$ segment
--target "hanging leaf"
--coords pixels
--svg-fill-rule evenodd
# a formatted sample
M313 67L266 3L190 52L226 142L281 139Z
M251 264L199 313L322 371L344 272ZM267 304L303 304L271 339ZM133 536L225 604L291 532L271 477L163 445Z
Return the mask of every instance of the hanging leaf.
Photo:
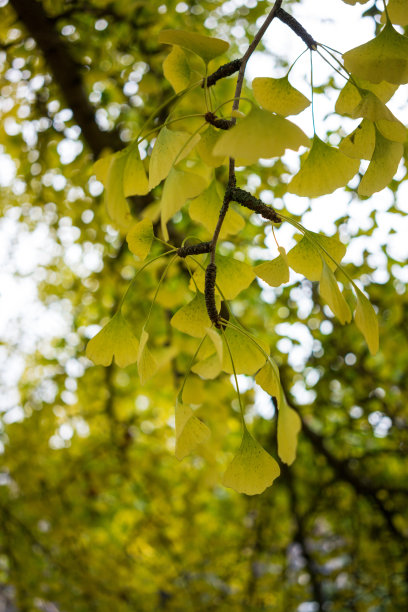
M343 295L340 290L334 274L324 261L322 273L320 280L319 289L320 294L329 306L333 313L339 320L342 325L351 321L351 314L350 309Z
M198 292L191 301L175 313L171 320L171 325L180 331L194 337L201 338L206 334L211 322L208 316L204 295L202 293ZM216 295L216 305L219 310L221 299Z
M220 362L221 363L222 363L223 357L223 341L221 335L213 328L207 328L206 332L208 336L212 342L216 350L217 355Z
M151 245L154 238L153 226L151 221L148 219L144 219L139 222L134 223L128 233L126 239L128 244L129 250L141 260L144 260L150 251Z
M234 371L232 366L230 353L231 353L234 364L236 374L243 374L252 375L264 365L266 358L265 353L269 355L269 346L264 342L259 339L256 341L260 348L245 334L228 325L224 332L225 345L223 355L222 368L226 373L233 374Z
M255 163L260 158L269 158L283 155L286 149L298 150L302 146L309 146L309 139L299 127L282 117L258 108L253 108L247 116L242 119L232 128L221 135L213 151L213 155L227 156L242 160L247 164Z
M335 105L335 109L338 114L347 115L351 116L356 108L360 103L362 99L362 90L367 90L373 93L385 104L394 94L398 87L398 85L392 84L385 81L375 84L363 79L356 79L354 76L353 81L359 87L357 87L349 80L341 91Z
M125 197L136 195L145 195L150 191L149 186L143 162L140 157L139 150L137 146L128 147L128 152L126 156L126 161L124 166L123 179L123 192Z
M149 169L149 189L151 190L161 182L169 173L174 163L180 161L188 155L199 139L198 135L192 138L188 132L176 131L171 130L164 126L159 133L153 148Z
M364 91L360 102L351 114L352 119L362 117L370 120L375 123L379 130L386 138L399 142L405 142L407 135L407 130L403 124L399 121L379 98L373 93L368 91Z
M387 3L387 10L389 18L392 23L397 25L404 26L408 25L408 4L406 0L389 0ZM387 19L385 12L381 15L381 22L385 24Z
M346 253L346 246L336 238L327 236L312 232L307 232L302 238L287 254L287 260L290 267L297 272L303 275L311 281L319 281L322 271L322 258L324 259L331 270L335 270ZM322 249L323 249L332 256L335 262L326 255Z
M251 284L255 277L255 275L252 267L245 263L237 260L231 257L227 257L216 254L215 261L217 268L217 276L216 281L226 299L229 300L235 299L237 295ZM205 279L205 271L201 268L197 268L193 276L200 291L204 293Z
M278 257L269 262L265 262L254 267L254 271L256 275L270 285L270 286L277 287L289 281L289 268L285 249L281 246L278 250L282 253Z
M380 191L388 185L393 178L397 170L398 166L403 154L404 148L402 143L393 142L383 137L380 132L376 129L376 142L374 152L370 163L362 179L358 188L358 194L361 196L370 196L374 193Z
M185 405L177 400L175 415L176 437L176 443L175 452L176 458L180 461L210 437L211 433L209 429L198 417L194 415L191 407Z
M139 348L137 358L137 362L139 375L142 386L156 373L158 366L147 345L149 335L143 327L140 339Z
M208 188L197 197L192 200L189 206L189 212L190 216L193 220L202 224L212 236L218 220L221 206L222 206L223 196L218 189L216 181L212 181ZM242 216L232 209L228 209L220 233L221 239L230 234L236 234L244 228L245 222Z
M240 448L225 472L223 479L223 485L233 489L238 492L250 495L261 494L280 474L280 470L277 463L250 434L244 426L244 432Z
M180 30L163 30L159 35L158 40L160 43L167 44L176 45L189 50L195 53L207 63L216 57L225 53L229 49L229 44L225 41L221 39L207 36L188 31Z
M97 365L110 366L114 357L118 365L123 368L137 361L139 343L137 339L134 335L130 326L120 312L117 312L105 327L89 341L86 350L86 356Z
M358 77L377 83L381 81L385 81L396 84L403 84L408 82L408 38L398 33L389 21L385 26L378 36L366 43L348 51L343 54L344 65L347 70Z
M374 355L378 352L379 346L379 329L377 317L373 307L370 302L362 292L358 288L354 287L357 299L356 309L354 315L355 322L358 328L362 333L368 345L371 354Z
M371 121L364 119L351 134L342 140L339 146L340 151L351 158L362 159L371 159L375 146L375 129L374 125Z
M281 460L288 465L292 464L296 458L297 442L298 435L301 429L301 420L296 411L289 407L286 401L283 401L279 409L278 418L277 439L278 437L278 454Z
M331 193L340 187L344 187L358 171L359 167L359 160L352 159L337 149L323 142L315 134L312 147L305 161L303 162L299 171L288 185L288 191L300 196L311 197L317 197Z
M176 93L184 90L189 86L191 77L191 71L187 56L179 46L174 46L169 54L166 58L163 64L163 71L165 78L169 81Z
M214 354L198 362L192 366L191 371L197 374L206 380L211 380L215 378L220 374L221 370L221 362L218 354L214 353Z
M300 113L310 105L308 98L290 84L288 79L288 75L281 78L268 78L266 77L256 78L252 81L252 85L254 96L259 105L265 109L283 116L294 115Z
M281 387L279 371L275 361L269 357L265 364L256 375L255 382L266 392L272 397L276 399L278 408L281 406L283 393Z
M204 163L211 167L217 167L223 164L225 159L225 155L217 156L212 153L218 141L222 134L222 132L209 125L205 131L201 135L201 137L197 145L197 151Z

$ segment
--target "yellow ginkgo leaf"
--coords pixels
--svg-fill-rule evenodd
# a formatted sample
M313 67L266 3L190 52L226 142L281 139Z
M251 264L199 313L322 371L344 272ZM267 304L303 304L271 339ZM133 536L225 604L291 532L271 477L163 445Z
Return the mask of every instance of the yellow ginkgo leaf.
M324 300L329 306L333 313L339 320L342 325L351 321L351 311L343 295L340 290L334 274L326 263L323 261L323 268L319 286L319 290L320 294Z
M269 358L268 359L265 364L256 375L255 381L263 390L276 399L277 404L279 409L282 401L282 389L281 387L279 371L277 366L273 359Z
M373 122L366 119L364 119L351 134L342 140L339 146L340 151L351 158L362 159L371 159L375 146L375 128Z
M205 442L210 437L211 433L209 429L193 412L191 408L178 401L176 404L175 421L176 429L176 445L175 452L176 458L180 461L186 456L190 454L197 446Z
M95 175L97 180L104 185L106 185L108 175L110 166L113 160L119 154L115 153L116 154L110 154L103 157L97 160L94 164L92 168L93 172Z
M408 38L397 32L390 22L387 22L383 29L377 37L364 44L350 50L343 54L343 59L345 67L348 71L360 78L366 79L377 84L381 81L386 81L396 84L408 83Z
M199 405L204 401L205 395L205 388L203 380L197 376L191 375L191 372L185 382L182 395L183 401L187 404Z
M301 429L301 420L296 411L289 407L285 399L282 403L279 409L278 418L277 436L278 440L278 455L281 460L288 465L292 464L296 457L297 443L298 434Z
M355 322L358 328L362 333L365 338L371 354L373 355L377 353L379 346L379 329L377 317L373 307L370 302L360 290L354 287L357 299L356 309L354 315Z
M380 191L388 185L393 178L397 170L400 161L402 157L404 148L402 143L391 141L383 137L381 133L376 129L376 142L374 151L369 165L362 179L358 188L358 194L362 196L370 196L374 193Z
M207 328L206 332L208 336L212 342L216 350L217 355L220 362L221 363L223 359L223 343L221 335L213 328Z
M221 194L216 181L212 181L208 188L197 197L192 200L189 206L189 212L190 216L193 220L202 224L212 236L219 218L220 209L223 201L223 194ZM230 234L235 234L242 230L245 225L245 221L241 215L230 208L225 217L220 233L220 239Z
M228 467L225 473L222 481L224 486L231 488L240 493L251 495L259 494L272 484L275 479L280 475L280 470L278 464L264 448L253 438L245 427L241 445L237 453Z
M143 162L141 160L138 147L128 147L128 152L126 156L126 162L124 167L123 180L123 191L125 198L134 195L146 195L149 191L149 186Z
M361 117L376 123L376 125L385 138L399 142L405 142L407 134L407 130L403 124L398 120L381 100L373 93L369 91L364 91L360 102L351 114L352 119Z
M209 125L205 131L201 134L201 138L197 144L197 151L204 163L211 167L217 167L223 164L225 159L225 155L217 156L212 153L222 133L221 131L215 129L213 126Z
M199 139L198 135L192 138L188 132L170 130L165 125L161 130L154 145L151 157L149 169L149 189L151 190L163 180L169 173L174 163L180 161L188 155Z
M178 93L187 88L190 83L191 71L187 56L183 50L178 46L174 46L165 60L163 64L163 71L165 78L169 81L176 93Z
M161 204L161 225L165 240L169 238L166 224L183 206L187 200L196 196L206 188L207 182L203 177L193 172L180 170L173 167L170 171L164 183Z
M207 63L211 60L227 51L229 47L229 43L221 39L202 35L197 33L181 30L163 30L159 35L158 40L160 43L167 44L176 45L194 52Z
M336 238L309 231L287 254L287 260L290 267L310 280L315 281L319 280L322 272L322 258L324 259L331 270L335 270L346 253L346 246ZM327 252L335 261L334 261L325 253Z
M198 362L192 366L191 371L197 374L206 380L211 380L217 377L221 371L221 362L218 354L214 353L214 354Z
M229 156L244 161L248 164L256 163L259 158L268 158L283 155L286 149L298 150L302 146L309 146L310 141L300 128L283 117L258 108L253 108L247 116L239 121L235 126L221 135L212 154L222 156Z
M97 365L110 366L114 357L117 364L121 367L125 367L137 361L139 343L137 339L134 335L131 328L121 313L118 311L105 327L89 341L86 350L86 356Z
M222 369L231 375L234 371L235 367L235 374L243 374L252 375L265 364L266 357L269 353L269 346L264 342L259 339L255 342L242 332L228 325L224 333L225 344L222 365ZM234 367L232 367L231 356L233 361Z
M407 0L389 0L387 3L387 12L391 23L399 25L404 26L408 25L408 5ZM387 18L384 12L381 18L381 22L385 23Z
M137 359L138 370L140 379L142 385L153 376L156 372L158 366L147 345L149 335L144 328L141 334Z
M288 191L300 196L311 197L316 197L331 193L340 187L344 187L358 171L359 167L359 160L353 159L345 155L338 149L327 144L321 141L315 134L312 147L305 161L303 162L299 171L288 185Z
M245 263L237 260L233 258L220 255L216 255L215 261L217 268L217 273L216 282L226 299L229 300L235 299L237 295L251 284L255 277L255 275L252 267ZM204 293L205 279L205 271L200 267L194 272L194 278L200 291Z
M151 221L148 219L144 219L133 224L126 237L129 249L134 255L138 256L140 260L144 260L150 251L151 245L154 238L153 226Z
M394 94L398 87L397 85L382 81L378 83L372 83L363 79L358 79L354 77L353 81L358 86L356 86L349 80L341 91L335 105L335 109L337 113L351 116L356 108L360 103L362 99L362 90L367 90L373 93L385 104Z
M191 301L175 313L171 320L171 325L180 331L194 337L201 338L207 333L207 329L211 324L206 307L205 298L203 294L198 292ZM218 309L219 307L221 299L216 295L216 303Z
M124 231L128 229L131 222L131 217L130 210L124 192L123 180L125 167L127 160L127 156L123 154L117 154L112 158L105 184L105 204L108 215L114 224L120 229Z
M289 281L289 268L285 251L282 246L281 248L285 254L281 254L271 261L265 262L254 267L254 271L257 276L273 287L277 287Z
M264 77L256 78L252 81L252 85L254 96L259 105L265 109L283 116L294 115L299 113L305 109L311 104L308 98L290 84L287 75L281 78L272 78Z

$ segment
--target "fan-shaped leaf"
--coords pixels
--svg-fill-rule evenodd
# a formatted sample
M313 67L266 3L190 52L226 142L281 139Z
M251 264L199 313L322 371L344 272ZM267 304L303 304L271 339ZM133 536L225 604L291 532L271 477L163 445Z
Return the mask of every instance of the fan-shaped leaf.
M234 328L227 326L224 335L226 346L224 350L222 365L222 369L231 375L234 371L231 362L230 351L233 359L236 374L243 374L252 375L264 365L266 358L265 353L269 354L269 346L258 338L257 343L260 347L259 349L254 342L243 333Z
M362 179L358 188L358 194L362 196L370 196L374 193L380 191L388 185L393 178L397 170L398 166L403 154L403 144L398 142L394 142L384 138L380 132L376 129L376 142L374 152L370 163Z
M351 134L342 140L339 146L340 151L351 158L362 159L371 159L375 146L375 129L374 125L371 121L364 119Z
M225 155L217 156L212 153L219 139L223 132L216 130L211 124L201 135L200 140L197 145L197 151L201 158L205 163L211 167L217 167L223 164L225 159Z
M89 341L86 350L86 356L90 359L97 365L110 366L114 357L117 364L121 367L125 367L137 361L139 343L137 339L134 335L129 325L119 311L100 332Z
M368 345L371 354L376 354L379 347L379 330L377 317L373 307L370 302L360 290L354 287L357 299L356 309L354 315L355 322L358 328L362 333Z
M205 442L210 437L211 433L209 429L198 417L194 415L191 408L178 401L176 404L175 418L176 432L176 445L175 452L176 458L180 461L186 456L190 454L197 446Z
M279 79L264 77L256 78L252 81L252 85L254 96L257 102L266 110L285 116L298 114L310 105L308 98L290 84L287 75Z
M148 347L147 343L149 335L144 328L141 334L137 359L138 370L140 379L142 385L150 379L156 373L157 369L157 364Z
M285 250L281 247L283 253L271 261L265 262L254 267L254 271L257 276L273 287L277 287L289 281L289 267Z
M201 176L193 172L180 170L176 168L172 168L169 173L164 183L161 204L161 221L162 229L165 239L168 240L168 233L166 225L169 220L181 209L187 200L194 197L204 190L207 184L206 180Z
M193 220L202 224L209 231L211 237L218 221L221 205L222 207L223 197L218 190L216 181L213 181L206 190L202 192L199 196L192 200L189 206L189 214ZM235 234L242 230L245 225L245 221L241 215L230 208L225 217L220 234L220 238L223 238L229 234Z
M293 409L289 407L286 401L283 401L279 409L278 420L278 429L277 433L278 441L278 454L281 460L288 465L291 465L294 461L296 457L297 443L298 434L301 429L301 420L298 414Z
M216 281L220 288L224 296L227 300L235 298L238 294L249 286L255 277L253 269L247 264L230 257L216 255L215 261L217 268L217 276ZM200 291L204 292L205 278L205 272L200 267L194 272L194 278Z
M297 272L302 274L310 280L315 281L319 280L322 272L322 258L325 260L330 269L335 270L338 264L344 256L346 252L346 246L337 239L338 238L326 236L312 232L308 232L287 254L288 265ZM332 256L336 263L329 258L322 249L323 249Z
M406 0L389 0L387 4L387 10L390 21L394 24L404 26L408 25L408 4ZM382 23L386 23L386 16L384 12L381 18Z
M191 71L187 57L183 50L178 46L174 46L169 54L166 58L163 64L163 71L165 78L169 81L176 93L178 93L188 87L190 83Z
M144 260L150 251L151 245L154 238L153 226L151 221L148 219L144 219L133 224L126 237L129 249L134 255L138 256L140 260Z
M276 399L277 404L279 409L282 401L282 391L278 367L272 358L269 358L256 375L255 381L263 390Z
M394 140L398 142L405 142L407 134L407 130L403 124L399 121L379 98L373 93L369 91L364 91L360 102L351 114L352 118L362 117L375 122L379 130L384 136L390 140Z
M171 130L164 126L161 130L157 138L152 152L149 169L149 189L151 190L163 180L169 173L174 163L180 161L188 155L199 139L198 135L192 138L188 132L176 131Z
M149 186L143 162L140 157L139 150L135 145L128 148L123 175L123 191L125 198L134 195L146 195L149 191Z
M202 58L207 63L211 60L227 51L229 47L228 43L222 39L205 36L197 33L181 30L164 30L159 35L158 40L160 43L167 44L176 45L192 51Z
M207 329L211 324L206 307L205 298L203 294L198 292L191 301L175 313L171 320L171 325L180 331L194 337L201 338L207 333ZM217 308L219 308L220 303L220 299L217 295L216 298Z
M351 311L343 295L340 290L334 274L324 261L321 279L320 277L319 291L322 297L327 303L332 311L343 325L351 321Z

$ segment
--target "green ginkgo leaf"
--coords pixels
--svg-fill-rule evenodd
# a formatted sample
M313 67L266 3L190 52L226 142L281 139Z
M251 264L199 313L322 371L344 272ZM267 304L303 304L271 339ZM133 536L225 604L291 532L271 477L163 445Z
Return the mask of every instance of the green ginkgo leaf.
M197 144L197 151L204 163L211 167L217 167L223 164L225 159L225 155L217 156L212 153L218 141L222 134L222 132L209 125L205 131L201 134L201 138Z
M175 452L176 458L180 461L186 456L190 454L196 447L205 442L210 437L211 433L209 429L193 412L191 408L178 401L176 404L175 418L176 436L176 443Z
M187 156L200 137L197 135L192 138L188 132L170 130L165 125L161 130L154 145L151 157L149 169L149 189L152 189L167 177L174 163L180 161Z
M351 134L342 140L339 146L340 151L351 158L362 159L371 159L375 146L375 128L373 122L366 119L364 119Z
M86 356L97 365L110 366L114 357L117 364L123 368L137 361L139 343L137 339L134 335L130 326L120 312L117 312L105 327L89 341L86 350Z
M254 267L254 271L256 275L270 285L270 286L277 287L289 281L289 277L290 273L286 253L284 248L280 247L281 254L271 261L265 262Z
M211 324L206 307L205 298L203 294L198 291L192 300L175 313L171 320L171 325L180 331L194 337L201 338L207 333L207 329ZM218 310L219 308L221 299L216 295L216 303Z
M265 363L266 357L269 353L269 346L264 342L258 339L256 343L242 332L228 325L224 333L225 345L222 364L222 369L229 374L233 374L235 367L235 373L251 375L261 368ZM232 367L231 356L234 364L234 368Z
M308 98L290 84L288 79L288 75L281 78L272 78L264 77L256 78L252 81L252 85L254 96L259 105L265 109L283 116L294 115L300 113L310 105Z
M390 22L387 22L383 29L377 37L362 45L350 50L342 55L345 67L348 71L360 78L366 79L374 83L385 81L396 84L408 83L408 38L397 32Z
M346 246L336 238L315 233L310 231L287 253L287 260L290 267L310 280L317 281L320 279L322 271L322 258L324 259L331 270L335 270L346 253ZM334 261L324 252L326 251L335 261Z
M273 482L280 474L280 469L277 463L265 449L253 438L245 427L241 445L237 453L228 467L225 473L222 481L224 486L234 489L235 491L249 495L254 495L262 493L267 487L271 486Z
M220 156L227 156L239 159L248 164L255 163L260 158L268 158L283 155L286 149L298 150L302 146L309 146L310 141L300 128L283 117L258 108L253 108L247 116L242 119L233 127L221 135L212 154Z
M277 404L279 409L281 404L283 392L281 387L279 371L275 362L272 358L268 358L265 364L256 375L255 381L263 390L276 399Z
M203 359L192 366L191 371L197 374L206 380L211 380L215 378L220 374L221 370L221 361L219 355L216 353L210 356Z
M197 197L192 200L189 206L189 212L190 216L193 220L202 224L212 236L219 218L220 209L223 201L223 196L218 188L216 181L212 181L208 188ZM245 222L242 216L234 210L229 209L225 217L220 233L220 239L230 234L236 234L244 228Z
M278 440L278 454L280 459L288 465L292 464L296 458L297 442L298 435L301 429L301 420L296 411L289 407L286 401L283 401L279 409L278 418L277 436Z
M361 117L376 123L377 127L384 137L399 142L405 142L407 134L407 130L403 124L399 121L379 98L373 93L369 91L364 91L360 102L351 114L352 119Z
M124 192L124 181L123 183L124 172L127 160L127 156L122 154L118 154L113 156L104 186L105 186L105 204L108 215L114 224L121 230L127 230L131 222L131 214Z
M197 33L181 30L163 30L159 35L158 40L160 43L167 44L176 45L189 50L195 53L207 63L216 57L225 53L229 47L229 43L221 39L202 35Z
M191 71L187 56L181 48L175 45L163 63L163 71L165 78L169 81L176 93L178 93L189 86L191 77Z
M134 146L132 147L128 147L128 151L124 168L123 177L123 192L125 197L136 195L145 195L150 191L149 186L143 162L141 160L138 147Z
M156 372L158 368L157 364L148 347L147 344L149 336L148 332L143 328L140 339L139 348L137 356L137 363L140 380L142 385L150 379Z
M216 254L215 261L217 268L217 274L216 281L225 298L229 300L235 299L238 294L249 286L255 278L255 274L252 267L245 263L237 260L231 257L227 257ZM200 291L204 293L205 279L205 271L200 267L194 273L194 279Z
M387 12L391 23L402 26L408 25L408 5L407 0L389 0L387 3ZM384 12L381 17L381 22L385 23L387 18Z
M371 303L366 297L358 288L354 287L357 299L356 309L354 315L355 322L358 328L362 333L367 343L371 354L373 355L377 353L379 346L379 329L377 316Z
M337 113L351 116L356 108L360 103L362 99L362 90L367 90L373 93L385 104L394 94L398 87L397 85L382 81L378 83L372 83L363 79L356 79L354 76L353 81L358 86L356 86L349 80L341 91L335 105L335 109Z
M328 305L334 314L339 320L342 325L351 321L351 311L343 295L340 290L334 274L326 263L323 262L322 274L320 279L319 290L321 296Z
M133 224L126 237L129 249L129 250L141 260L144 260L150 251L151 245L154 238L153 226L151 221L147 218Z
M369 165L362 179L358 188L358 194L362 196L370 196L374 193L380 191L388 185L393 178L396 172L404 150L403 144L398 142L394 142L384 138L380 132L376 129L376 142L374 151Z
M331 193L340 187L344 187L358 171L359 167L359 160L353 159L345 155L338 149L327 144L322 141L315 135L313 141L312 147L304 162L302 163L299 171L288 185L288 191L300 196L311 197L317 197Z

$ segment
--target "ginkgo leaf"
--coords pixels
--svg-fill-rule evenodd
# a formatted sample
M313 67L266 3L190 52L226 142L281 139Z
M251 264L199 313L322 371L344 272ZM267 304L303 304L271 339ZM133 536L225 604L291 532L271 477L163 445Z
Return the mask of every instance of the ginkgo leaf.
M301 420L296 411L289 407L286 401L283 401L279 409L277 433L278 445L278 455L281 460L288 465L291 465L294 461L296 457L297 443L298 434L301 429Z
M251 375L261 368L265 363L266 357L269 353L269 346L264 342L259 339L255 342L242 332L228 325L224 333L225 345L222 363L222 369L229 374L233 374L235 367L235 373ZM234 368L232 367L231 356L234 364Z
M197 33L181 30L163 30L159 35L158 39L159 43L175 45L179 46L194 52L207 63L216 57L225 53L229 47L229 43L221 39L202 35Z
M198 292L191 301L175 313L171 320L171 325L180 331L194 337L201 338L207 333L207 329L211 324L206 307L205 298L203 294ZM216 303L218 309L220 305L220 298L216 295Z
M376 129L376 142L374 151L369 165L362 179L358 188L358 194L362 196L370 196L374 193L380 191L388 185L393 178L397 170L400 161L402 157L404 148L402 143L391 141L383 137L381 133Z
M128 229L131 219L130 209L124 194L123 185L123 180L124 172L127 160L127 155L119 154L114 156L110 165L105 184L105 204L107 212L112 221L122 230Z
M252 81L252 85L254 96L259 105L266 110L285 116L297 114L307 108L310 104L308 98L290 84L288 79L288 75L281 78L272 78L264 77L256 78Z
M203 380L197 376L191 375L191 372L189 376L188 376L184 385L182 395L183 401L187 404L199 405L204 401L205 397L205 388Z
M149 335L144 328L141 334L137 359L138 370L140 379L142 385L153 376L156 372L158 366L147 345Z
M151 245L154 238L153 226L151 221L148 219L144 219L133 224L126 237L129 249L134 255L138 256L140 260L144 260L150 251Z
M94 164L92 168L93 172L95 175L97 180L104 185L106 184L110 166L114 158L118 156L118 153L107 155L97 160Z
M225 155L217 156L212 153L218 141L222 134L222 132L209 125L206 130L202 133L199 141L196 148L198 153L204 162L208 165L212 167L217 167L223 164L225 159Z
M165 125L159 133L152 151L149 169L149 189L151 190L163 180L169 173L174 163L181 160L188 155L199 139L198 135L193 137L187 132L170 130Z
M319 293L329 306L333 313L339 320L342 325L351 321L351 311L343 295L340 290L336 279L333 272L330 269L328 265L324 261L319 287Z
M339 148L341 152L350 157L358 159L371 159L375 146L375 129L374 124L365 118L357 127L354 131L341 141Z
M358 3L360 4L364 4L368 2L368 0L342 0L347 4L352 5L356 5Z
M390 22L387 22L383 29L377 37L364 44L350 50L343 54L344 65L347 70L358 77L377 83L384 80L392 83L399 84L408 83L408 38L397 32Z
M90 359L97 365L110 366L114 357L117 364L121 367L125 367L137 361L139 345L137 338L134 335L131 328L121 313L117 312L105 327L89 341L86 350L86 356Z
M335 105L335 111L340 114L351 116L356 108L360 103L362 99L362 90L367 90L373 93L385 104L394 94L398 87L397 85L382 81L378 83L372 83L363 79L356 79L354 76L353 81L358 86L356 86L349 80L341 91Z
M191 75L191 71L187 56L179 46L174 46L169 54L163 63L163 71L165 78L169 81L176 93L178 93L187 88L190 82Z
M244 262L239 261L231 257L222 256L217 254L215 258L215 262L217 267L217 273L216 282L222 292L225 299L230 300L234 299L237 295L251 284L255 277L253 268ZM200 291L204 293L205 281L205 272L200 266L194 273L194 279ZM218 292L216 287L215 291Z
M271 261L265 262L254 267L254 271L257 276L273 287L277 287L289 281L289 268L286 255L286 252L285 255L281 254ZM280 248L284 251L283 247Z
M176 443L175 452L176 458L180 461L186 456L190 454L197 446L205 442L210 437L211 433L209 429L193 412L191 408L178 401L176 404L175 418L176 434Z
M379 329L377 316L371 303L366 297L358 288L354 287L357 299L356 309L354 315L355 322L358 328L362 333L365 338L371 354L373 355L377 353L379 346Z
M213 328L207 328L206 332L208 336L212 342L216 350L217 355L220 362L221 363L223 359L223 343L221 335Z
M203 177L193 172L180 170L173 167L170 171L164 183L161 202L161 225L165 240L169 238L166 224L184 205L187 200L196 196L206 188L207 182Z
M189 206L189 212L190 216L193 220L202 224L212 236L219 218L220 209L222 205L223 196L218 189L216 181L212 181L208 188L197 197L192 200ZM220 233L220 238L223 238L229 234L235 234L242 230L245 225L245 221L241 215L230 208L225 217Z
M319 280L322 272L322 258L325 260L330 269L335 270L338 264L344 256L346 252L346 248L344 244L334 237L327 236L309 231L287 254L287 260L290 267L310 280L315 281ZM335 261L329 258L322 249L324 249Z
M141 160L138 147L128 147L129 151L126 156L126 160L123 175L123 191L125 198L134 195L145 195L150 191L149 186L143 162Z
M404 26L408 25L408 4L406 0L389 0L387 3L387 12L391 23L399 25ZM385 12L381 17L381 22L385 23L387 18Z
M359 160L353 159L345 155L338 149L327 144L322 141L315 135L313 141L313 145L306 159L301 165L299 172L294 176L288 186L288 191L300 196L311 197L316 197L331 193L340 187L344 187L358 171L359 167Z
M268 358L265 364L256 375L255 381L263 390L276 399L277 404L279 409L282 399L282 389L281 387L279 371L277 366L273 359Z
M394 140L398 142L405 142L407 134L407 130L404 125L400 122L386 106L375 94L369 91L364 91L360 102L351 114L352 119L360 117L368 119L375 123L381 133L390 140Z
M197 374L206 380L211 379L211 380L217 377L221 371L221 362L219 357L216 353L198 362L192 366L191 371Z
M280 469L277 463L269 453L253 438L245 427L241 445L237 453L228 467L225 473L222 481L224 486L231 488L240 493L244 493L248 495L253 495L262 493L280 474Z
M283 117L258 108L253 108L247 116L239 121L235 126L222 134L214 149L213 154L228 156L242 160L249 164L256 162L260 158L268 158L283 155L286 149L298 150L302 146L309 146L310 141L300 128Z

